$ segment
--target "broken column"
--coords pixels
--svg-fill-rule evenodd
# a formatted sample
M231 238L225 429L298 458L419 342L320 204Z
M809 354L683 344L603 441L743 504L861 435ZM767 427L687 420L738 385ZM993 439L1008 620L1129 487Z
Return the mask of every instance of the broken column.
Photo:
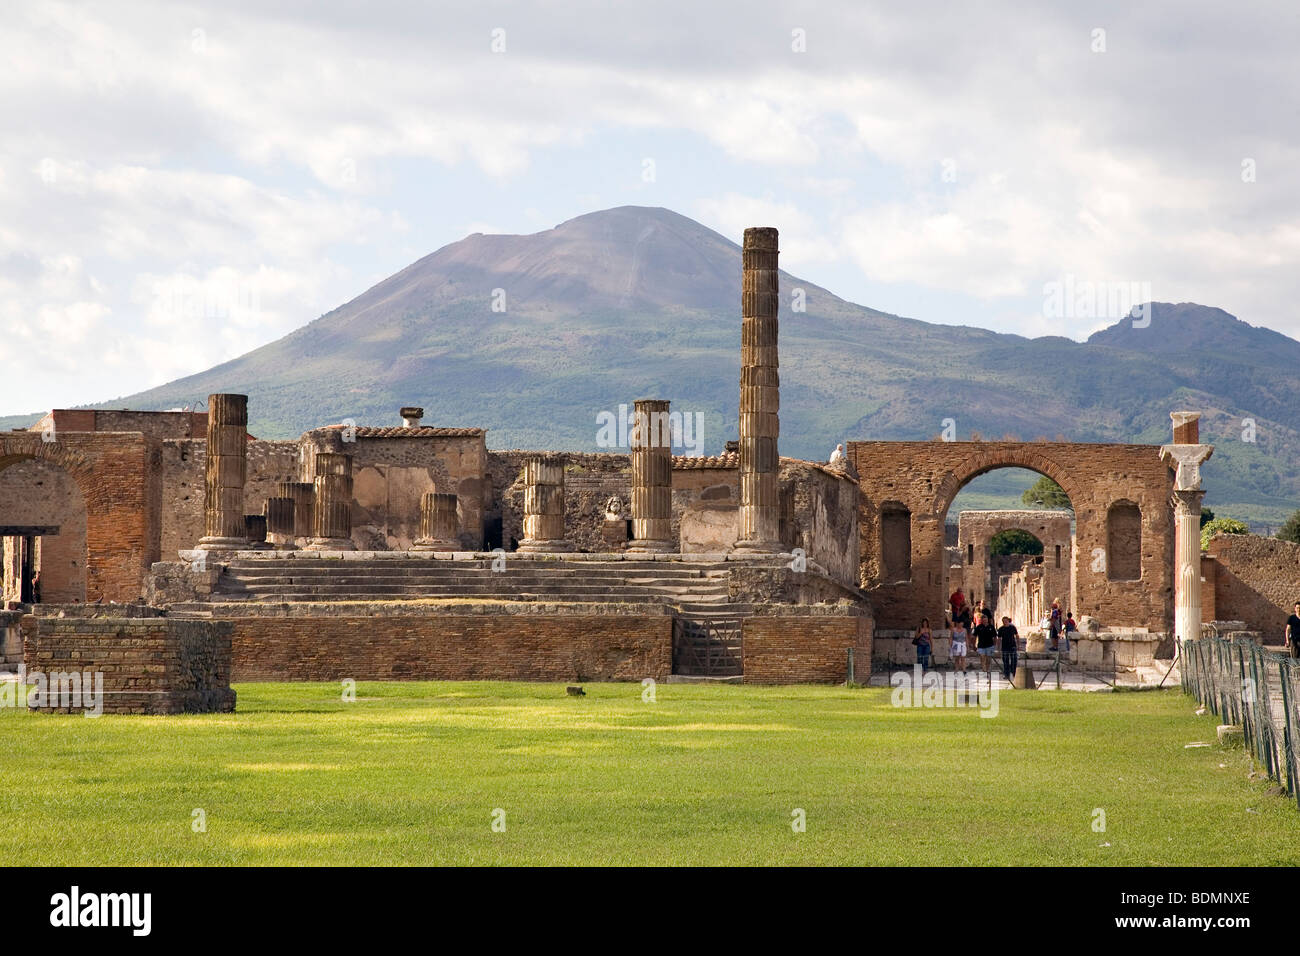
M455 551L460 550L458 514L458 499L456 494L429 492L422 495L421 502L420 535L413 545L413 550Z
M671 530L672 508L672 484L671 431L669 423L669 400L642 399L635 401L633 426L630 436L632 481L631 498L632 537L626 550L636 553L667 552L675 551Z
M247 470L247 396L239 394L212 394L208 400L204 509L205 519L205 533L197 548L205 550L234 550L247 547L244 510L244 488Z
M738 552L773 553L782 550L779 535L779 461L777 444L779 432L778 313L779 286L778 273L778 230L767 226L745 229L742 258L742 357L739 416L740 491Z
M277 497L289 498L293 500L293 514L294 526L292 532L293 538L304 543L314 535L314 512L315 492L313 482L282 481L277 484Z
M1199 468L1212 454L1214 446L1199 443L1199 412L1172 412L1174 442L1160 449L1161 460L1175 470L1172 503L1175 515L1174 626L1177 641L1200 638L1202 621L1200 558L1200 530L1201 502L1204 495Z
M525 465L525 480L523 530L524 536L518 546L518 552L560 552L573 550L572 544L564 538L565 524L564 480L563 464L560 460L539 457L529 459Z
M278 496L267 498L264 507L264 517L266 524L266 542L279 550L296 550L295 536L295 502L292 497Z
M267 541L267 523L264 514L245 515L245 533L249 543L249 547L256 550L265 550L269 548Z
M356 550L351 538L352 492L353 487L351 454L323 452L315 455L314 510L314 533L308 548L312 550Z

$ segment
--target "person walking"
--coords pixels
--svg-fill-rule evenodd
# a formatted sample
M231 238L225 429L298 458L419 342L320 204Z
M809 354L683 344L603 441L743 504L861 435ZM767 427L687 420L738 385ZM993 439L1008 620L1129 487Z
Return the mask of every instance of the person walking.
M958 587L949 598L949 603L952 620L955 621L962 617L967 603L962 587Z
M1059 648L1059 640L1062 629L1062 615L1060 606L1058 600L1053 600L1049 616L1049 633L1051 644L1051 650L1056 652Z
M1300 601L1296 601L1294 606L1293 613L1287 620L1284 634L1286 646L1292 658L1300 658Z
M1001 653L1003 676L1008 682L1012 682L1018 665L1018 631L1009 616L1002 616L1002 626L996 630Z
M1068 655L1070 648L1071 636L1077 631L1077 625L1073 617L1072 612L1067 611L1065 621L1063 626L1064 640L1064 645L1063 650Z
M933 641L931 629L928 618L923 618L917 630L912 642L917 649L917 661L922 668L923 672L930 667Z
M966 662L968 633L962 619L958 619L953 622L951 634L951 646L950 655L955 671L966 672Z
M997 632L993 626L990 612L984 610L973 632L976 644L976 652L980 656L982 670L985 675L990 674L992 657L997 653Z

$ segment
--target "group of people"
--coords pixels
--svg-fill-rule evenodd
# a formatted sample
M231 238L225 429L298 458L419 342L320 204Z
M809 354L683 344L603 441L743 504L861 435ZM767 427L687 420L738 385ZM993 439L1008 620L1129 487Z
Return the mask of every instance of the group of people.
M1001 617L1001 626L994 627L993 613L981 599L972 606L968 603L961 587L950 596L945 623L951 634L950 657L956 670L965 673L970 646L981 661L983 673L988 674L996 657L1000 654L1002 676L1009 681L1013 679L1018 665L1019 633L1009 616ZM1071 611L1062 612L1059 601L1054 600L1044 626L1049 634L1051 650L1068 652L1070 635L1078 629ZM923 669L931 667L934 639L929 619L924 617L912 641L917 650L917 660Z

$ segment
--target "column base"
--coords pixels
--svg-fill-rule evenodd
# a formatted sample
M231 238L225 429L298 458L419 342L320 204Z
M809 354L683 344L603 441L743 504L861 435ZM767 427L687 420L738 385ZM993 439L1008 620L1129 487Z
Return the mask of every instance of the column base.
M524 539L517 547L516 553L561 553L574 551L574 545L570 541L563 539L537 540Z
M352 551L357 549L354 543L350 538L334 538L312 537L303 550L316 551Z
M251 545L247 538L204 536L195 547L195 550L214 551L230 551L249 550Z
M783 544L778 540L767 541L753 540L745 540L736 542L733 548L733 552L744 554L780 554L786 550Z
M411 550L416 551L443 551L445 552L465 550L458 541L443 539L417 539L412 545Z
M671 553L677 550L673 542L665 540L633 539L626 544L625 553Z
M299 549L293 537L285 535L270 535L268 538L268 544L276 550L285 551L294 551Z

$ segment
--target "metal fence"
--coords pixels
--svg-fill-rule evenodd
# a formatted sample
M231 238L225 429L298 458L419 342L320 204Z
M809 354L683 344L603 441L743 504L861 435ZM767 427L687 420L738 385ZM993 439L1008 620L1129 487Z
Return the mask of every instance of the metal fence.
M1300 687L1300 660L1265 649L1250 639L1206 637L1182 642L1180 671L1183 689L1226 723L1241 725L1246 746L1258 764L1300 803L1300 769L1297 765L1296 745L1300 745L1300 722L1297 704Z

